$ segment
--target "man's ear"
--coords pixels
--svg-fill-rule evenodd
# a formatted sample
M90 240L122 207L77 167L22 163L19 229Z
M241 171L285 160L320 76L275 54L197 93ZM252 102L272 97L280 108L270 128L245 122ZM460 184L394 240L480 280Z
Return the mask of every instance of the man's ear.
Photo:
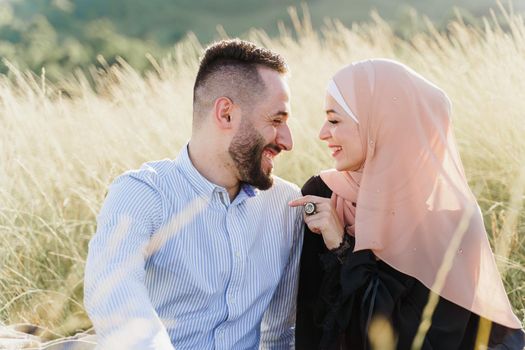
M233 127L232 114L234 105L231 99L227 97L218 97L215 101L213 112L213 119L216 125L221 129L230 129Z

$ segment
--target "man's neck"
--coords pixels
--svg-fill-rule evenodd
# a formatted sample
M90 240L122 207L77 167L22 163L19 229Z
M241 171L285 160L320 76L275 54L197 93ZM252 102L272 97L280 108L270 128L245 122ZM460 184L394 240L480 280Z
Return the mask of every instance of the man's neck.
M240 189L240 183L236 177L232 173L228 166L227 162L223 159L224 155L217 151L218 147L211 147L209 145L203 145L202 143L191 140L190 141L188 148L189 157L193 165L202 176L212 183L226 189L231 201L236 197Z

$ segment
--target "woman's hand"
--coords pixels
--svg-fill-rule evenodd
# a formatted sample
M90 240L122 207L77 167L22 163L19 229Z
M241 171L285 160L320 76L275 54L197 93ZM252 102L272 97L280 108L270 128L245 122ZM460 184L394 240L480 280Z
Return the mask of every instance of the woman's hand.
M322 235L325 244L328 249L338 248L343 240L344 230L343 226L333 206L332 206L330 198L325 198L311 195L307 195L289 202L289 206L293 207L304 206L307 202L315 203L316 211L311 215L304 214L304 221L312 232Z

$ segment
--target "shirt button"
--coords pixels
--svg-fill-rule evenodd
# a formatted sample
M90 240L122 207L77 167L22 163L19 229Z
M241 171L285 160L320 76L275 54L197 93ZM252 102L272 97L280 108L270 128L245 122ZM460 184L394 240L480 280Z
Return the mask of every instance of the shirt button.
M236 251L235 254L236 257L239 258L241 257L241 255L240 251Z

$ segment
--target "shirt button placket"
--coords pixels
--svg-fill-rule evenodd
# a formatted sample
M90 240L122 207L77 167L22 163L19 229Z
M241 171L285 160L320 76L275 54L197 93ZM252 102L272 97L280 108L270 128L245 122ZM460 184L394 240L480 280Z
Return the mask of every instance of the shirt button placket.
M238 240L239 234L236 219L236 206L231 205L228 210L228 221L229 223L228 228L233 259L232 273L229 286L228 285L227 296L228 296L227 300L230 311L230 315L235 312L236 307L235 306L237 301L236 298L236 293L238 289L238 283L242 268L242 254L240 249L238 246Z
M215 332L215 340L216 348L218 349L222 349L226 348L225 339L225 329L223 328L217 328Z

